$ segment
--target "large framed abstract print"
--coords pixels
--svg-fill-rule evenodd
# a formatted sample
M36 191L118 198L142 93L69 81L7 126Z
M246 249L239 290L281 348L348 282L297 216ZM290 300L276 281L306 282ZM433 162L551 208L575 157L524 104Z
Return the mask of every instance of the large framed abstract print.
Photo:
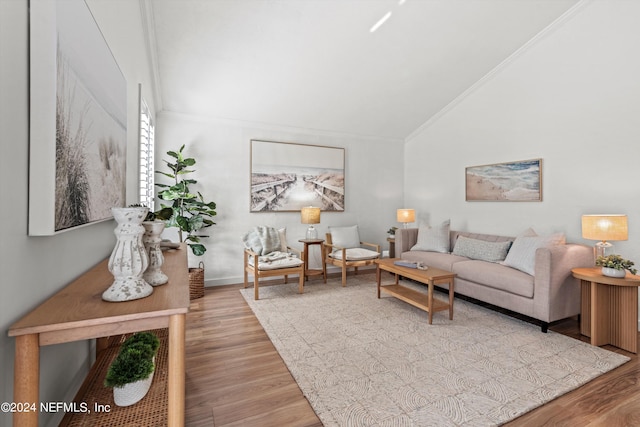
M324 211L344 211L345 193L345 148L258 140L251 140L250 181L250 212L300 211L302 207L312 206L319 207Z
M30 0L30 138L29 177L29 235L50 235L111 218L111 208L124 206L126 189L127 91L126 81L86 3L82 0Z
M542 159L527 160L468 167L465 171L466 189L466 201L542 201Z

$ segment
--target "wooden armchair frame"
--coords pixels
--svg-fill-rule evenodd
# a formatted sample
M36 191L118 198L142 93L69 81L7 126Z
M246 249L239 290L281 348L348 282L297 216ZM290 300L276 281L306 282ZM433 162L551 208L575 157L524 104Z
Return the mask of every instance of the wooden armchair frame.
M374 265L376 259L380 259L380 245L372 243L360 241L360 245L370 247L378 253L378 257L376 258L361 260L347 260L346 251L351 248L345 248L337 246L332 243L332 238L331 233L326 233L326 239L322 246L323 258L325 261L323 265L324 280L326 284L326 266L329 264L340 267L342 274L342 287L346 286L346 277L348 268L354 268L355 274L357 275L359 267L371 265ZM338 259L330 256L330 254L337 250L342 250L342 259Z
M288 283L288 276L297 274L299 277L299 283L298 292L302 295L304 288L304 267L304 254L293 248L287 247L288 250L297 254L299 258L303 261L299 266L276 269L264 270L260 270L258 267L258 260L259 254L249 249L245 248L244 253L244 288L247 288L248 284L248 274L251 273L254 279L254 299L259 300L259 279L265 277L284 276L284 284ZM254 257L254 266L249 263L250 257Z

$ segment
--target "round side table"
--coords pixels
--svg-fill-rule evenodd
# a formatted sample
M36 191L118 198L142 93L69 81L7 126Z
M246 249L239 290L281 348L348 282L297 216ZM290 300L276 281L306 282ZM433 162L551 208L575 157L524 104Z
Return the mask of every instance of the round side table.
M628 274L623 278L614 278L602 275L600 266L591 268L578 268L572 269L573 276L581 281L581 334L590 337L592 345L597 346L609 344L633 353L637 353L638 323L638 287L640 287L640 276Z
M323 275L326 283L326 270L324 267L324 258L322 255L322 269L309 269L308 265L309 263L309 246L314 245L321 245L321 254L322 252L322 244L324 241L324 239L301 239L298 241L304 244L304 250L303 248L304 258L305 280L307 280L309 276Z

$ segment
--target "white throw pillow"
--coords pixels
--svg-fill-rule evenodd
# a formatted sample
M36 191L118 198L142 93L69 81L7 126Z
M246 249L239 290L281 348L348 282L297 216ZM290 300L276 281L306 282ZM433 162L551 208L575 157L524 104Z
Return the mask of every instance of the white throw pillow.
M431 251L445 253L450 252L450 220L447 220L435 227L421 226L418 231L417 243L410 250Z
M565 243L564 233L558 233L548 236L518 236L511 247L503 264L510 267L517 269L533 276L535 273L535 254L537 249L541 247L546 247Z
M357 225L352 226L342 227L329 227L329 232L331 233L332 243L335 247L336 246L343 248L356 248L360 247L360 241L358 229Z

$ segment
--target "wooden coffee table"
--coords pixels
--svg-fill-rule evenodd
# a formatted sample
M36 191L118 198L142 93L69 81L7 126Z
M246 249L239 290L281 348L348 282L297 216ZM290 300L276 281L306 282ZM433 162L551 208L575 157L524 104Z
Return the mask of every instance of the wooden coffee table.
M401 259L398 258L376 260L377 268L377 295L379 299L382 291L423 310L428 312L428 318L429 324L432 324L433 313L449 309L449 319L453 321L454 287L454 279L457 274L444 270L430 267L426 270L422 270L396 265L393 263ZM412 289L399 284L399 275L419 282L428 285L428 290L427 294ZM441 285L448 284L449 288L449 299L448 303L434 298L433 294L435 285ZM395 285L389 285L381 286L381 273L383 270L395 274Z

